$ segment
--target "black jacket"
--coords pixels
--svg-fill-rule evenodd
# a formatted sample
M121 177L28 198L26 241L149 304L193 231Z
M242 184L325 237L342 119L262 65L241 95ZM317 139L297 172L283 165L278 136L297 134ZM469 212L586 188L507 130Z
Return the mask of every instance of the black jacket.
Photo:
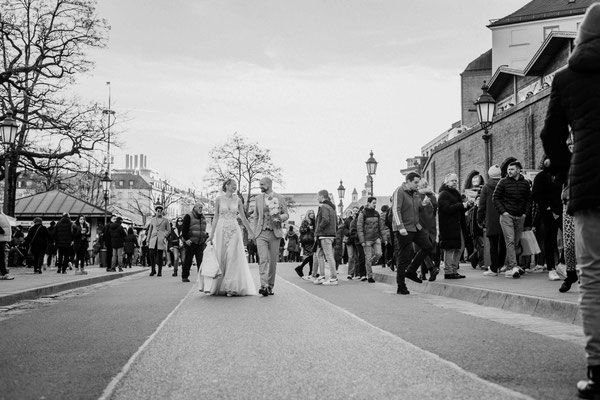
M553 83L544 127L541 133L541 138L544 150L551 163L550 169L554 173L568 172L569 195L568 212L572 214L577 211L600 207L600 41L600 37L577 45L569 59L567 68L556 73ZM573 154L568 150L569 125L573 130Z
M124 240L127 234L120 222L114 222L109 225L109 229L111 248L113 249L124 248Z
M30 246L32 253L38 255L46 253L48 242L50 235L47 229L44 225L40 224L36 224L29 230L24 243L26 247Z
M462 201L462 196L458 191L443 184L440 189L438 199L439 236L440 248L445 249L459 249L462 247L461 232L466 229L465 224L465 208Z
M549 208L554 213L558 215L562 215L562 203L561 198L562 186L548 171L544 170L537 174L533 181L532 194L533 199L538 205L541 212L545 211Z
M517 178L506 177L501 179L497 185L493 195L493 202L496 209L500 215L507 211L511 216L519 217L528 214L530 205L531 195L531 190L529 182L520 173Z
M75 231L75 225L71 222L70 218L65 216L61 218L55 226L53 234L55 242L56 247L70 247L74 241Z
M503 234L499 220L499 214L493 204L493 194L500 179L491 178L483 187L480 194L479 206L477 212L477 220L478 224L486 228L486 236L494 236Z

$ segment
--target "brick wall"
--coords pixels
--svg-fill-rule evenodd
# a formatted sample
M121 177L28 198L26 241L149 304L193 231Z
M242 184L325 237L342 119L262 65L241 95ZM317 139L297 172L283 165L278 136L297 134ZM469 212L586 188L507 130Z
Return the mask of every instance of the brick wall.
M543 154L542 146L539 136L544 123L550 91L546 90L535 95L523 102L498 115L496 121L489 131L492 135L491 141L490 164L496 164L501 165L508 157L515 157L522 163L525 169L535 169L538 165ZM423 171L425 175L429 173L430 181L436 191L443 182L444 176L449 173L458 173L461 191L465 186L466 180L475 170L485 176L484 165L485 151L481 128L476 127L434 149Z

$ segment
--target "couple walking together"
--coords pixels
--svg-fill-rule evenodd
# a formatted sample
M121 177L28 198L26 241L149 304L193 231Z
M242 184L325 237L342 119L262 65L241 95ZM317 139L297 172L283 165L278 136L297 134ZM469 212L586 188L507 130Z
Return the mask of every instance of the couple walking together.
M270 178L263 178L260 182L261 194L256 197L254 215L255 225L253 229L244 212L242 200L237 196L237 183L231 179L226 180L222 187L224 194L216 198L215 212L208 244L213 245L216 262L214 270L203 264L199 276L200 290L208 294L233 296L256 295L257 291L249 269L244 249L242 232L237 221L238 214L250 237L256 240L260 260L259 267L259 272L261 284L258 293L264 296L273 295L280 240L284 234L281 223L288 219L287 207L283 196L272 191L272 182Z

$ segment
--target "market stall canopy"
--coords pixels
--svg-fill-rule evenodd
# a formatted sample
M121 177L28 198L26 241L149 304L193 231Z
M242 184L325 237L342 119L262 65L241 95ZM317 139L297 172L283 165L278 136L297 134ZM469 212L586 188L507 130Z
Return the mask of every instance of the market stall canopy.
M81 214L87 217L104 217L104 209L65 193L58 190L53 190L17 199L15 203L15 215L18 220L31 219L38 217L45 219L59 219L67 211L73 218Z

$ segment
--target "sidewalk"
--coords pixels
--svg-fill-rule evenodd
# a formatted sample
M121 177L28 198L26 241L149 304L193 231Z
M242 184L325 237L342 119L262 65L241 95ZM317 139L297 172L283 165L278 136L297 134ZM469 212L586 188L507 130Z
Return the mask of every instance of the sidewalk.
M142 267L125 268L123 272L108 272L96 265L86 267L87 275L75 275L75 270L67 270L67 274L59 274L54 270L47 269L41 274L33 274L33 268L18 267L10 269L10 275L14 276L15 280L0 280L0 306L6 306L24 300L29 300L57 293L63 291L107 281L142 272L148 270L148 268Z
M517 279L511 278L505 278L502 273L495 277L482 276L482 270L474 269L468 264L461 264L459 273L466 276L466 279L452 280L445 280L442 269L435 282L425 281L421 284L406 280L409 291L443 296L466 301L482 305L572 324L581 325L581 317L578 304L579 298L578 284L574 284L568 293L560 293L558 290L563 281L549 281L547 273L530 274L528 273ZM396 286L396 274L388 268L377 266L374 269L374 280Z

